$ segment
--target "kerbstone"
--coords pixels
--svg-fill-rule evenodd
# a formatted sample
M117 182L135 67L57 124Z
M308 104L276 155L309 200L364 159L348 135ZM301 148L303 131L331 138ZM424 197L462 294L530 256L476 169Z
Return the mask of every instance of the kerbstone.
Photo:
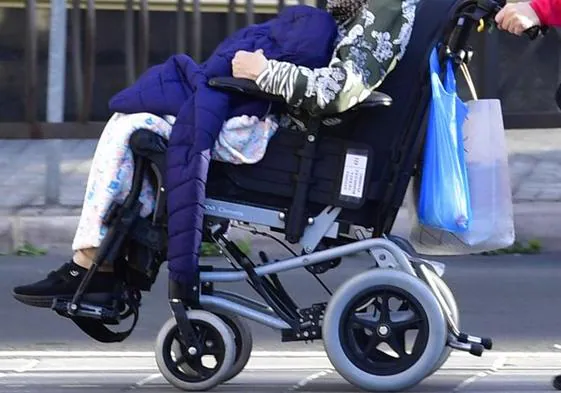
M0 216L0 254L8 253L12 251L14 241L12 231L12 226L11 219L6 216Z
M70 247L78 224L78 216L45 216L41 217L20 217L20 223L21 239L37 247L45 248L54 247Z

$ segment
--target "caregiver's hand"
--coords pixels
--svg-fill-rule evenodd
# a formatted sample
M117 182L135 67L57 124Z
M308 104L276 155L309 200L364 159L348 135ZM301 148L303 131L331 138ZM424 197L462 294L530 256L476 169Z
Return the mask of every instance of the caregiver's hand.
M522 35L524 31L540 24L540 20L533 8L531 6L529 2L522 2L520 3L516 3L508 4L497 14L495 19L499 29L507 31L515 35Z
M267 67L267 60L263 54L263 51L260 49L255 52L237 51L232 61L232 68L233 76L237 78L241 78L253 80L255 81L258 77Z

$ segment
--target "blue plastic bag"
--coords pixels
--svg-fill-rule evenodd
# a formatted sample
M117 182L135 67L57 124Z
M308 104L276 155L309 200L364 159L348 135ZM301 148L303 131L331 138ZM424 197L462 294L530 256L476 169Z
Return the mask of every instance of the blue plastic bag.
M418 214L420 223L426 226L455 233L464 232L469 229L471 216L470 196L464 150L462 127L468 111L467 106L457 97L455 76L453 72L451 61L447 61L447 66L444 85L440 79L440 68L436 49L433 49L430 59L430 72L432 92L432 97L429 108L428 126L424 151L424 160L420 188Z

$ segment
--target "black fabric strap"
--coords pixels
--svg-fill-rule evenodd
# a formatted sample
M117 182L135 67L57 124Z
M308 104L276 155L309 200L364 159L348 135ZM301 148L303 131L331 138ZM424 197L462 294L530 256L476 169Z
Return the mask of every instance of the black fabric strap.
M105 326L101 320L84 317L71 317L70 319L85 333L92 338L103 343L114 343L121 342L128 338L134 329L138 321L139 315L139 311L138 304L133 300L127 300L127 303L133 316L133 324L128 330L121 332L113 332Z

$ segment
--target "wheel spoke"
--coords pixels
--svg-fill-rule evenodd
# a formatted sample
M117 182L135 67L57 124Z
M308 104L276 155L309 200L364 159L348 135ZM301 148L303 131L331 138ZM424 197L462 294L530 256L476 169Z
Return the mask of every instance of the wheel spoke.
M199 341L204 348L206 346L205 341L206 343L208 333L208 329L202 329L202 332L200 334Z
M374 362L392 363L396 361L396 358L381 350L376 348L375 353L372 357ZM388 367L387 365L383 367Z
M357 329L369 329L375 332L378 325L377 321L373 321L361 318L356 315L352 315L351 320L351 322L352 328Z
M396 332L393 332L390 336L386 342L399 356L401 358L408 356L410 356L406 353L405 346L405 335L403 334L396 334Z
M208 348L205 350L203 352L204 355L221 356L223 353L223 349L217 346L213 346L212 348Z
M192 361L188 363L191 368L201 376L201 377L206 378L212 375L213 371L212 369L209 369L205 367L202 363L200 358L195 358L197 359L192 359Z
M418 334L416 338L415 339L415 343L414 341L413 347L411 351L411 355L414 356L418 352L420 348L419 348L422 344L422 340L419 339L419 335Z
M391 322L391 327L392 331L396 334L404 335L406 330L418 329L421 323L422 323L422 319L414 315L414 316L411 317L403 321L395 322Z
M187 356L186 356L182 354L174 363L175 366L177 367L182 364L187 363Z
M381 342L381 341L377 335L373 333L373 335L369 337L368 341L362 352L363 358L368 358L373 351L377 349L376 348Z
M390 315L389 298L390 296L384 291L381 297L382 299L380 310L380 322L382 323L386 323L390 322Z

